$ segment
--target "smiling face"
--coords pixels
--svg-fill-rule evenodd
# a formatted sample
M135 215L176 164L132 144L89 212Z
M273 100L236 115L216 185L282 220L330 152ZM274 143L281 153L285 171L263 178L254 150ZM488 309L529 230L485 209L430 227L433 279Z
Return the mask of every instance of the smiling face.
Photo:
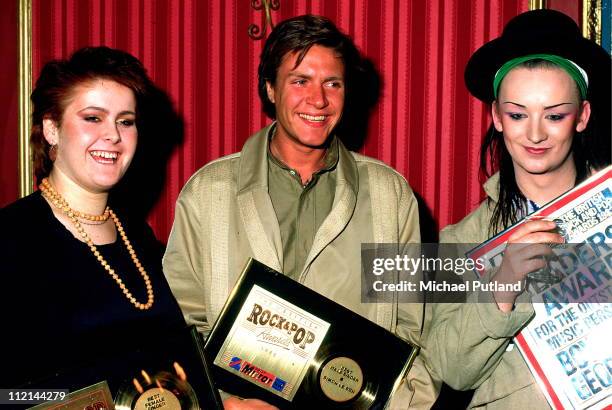
M344 81L344 65L341 59L332 49L314 44L306 54L299 66L294 67L299 53L289 53L285 55L277 73L275 84L266 83L268 97L275 106L278 125L275 137L284 144L289 144L300 150L321 148L325 143L341 117L344 105L345 86Z
M52 172L59 171L88 192L107 192L119 181L126 171L135 153L137 141L136 114L136 100L132 90L112 80L97 79L90 82L76 86L72 91L59 125L49 118L43 120L43 130L45 138L51 145L57 144L57 152Z
M529 69L524 67L517 67L509 72L501 83L498 99L493 105L492 112L495 129L503 133L505 146L512 158L516 178L526 174L537 175L559 172L576 172L571 149L574 133L585 130L590 114L590 106L588 101L580 101L576 83L563 69L551 67L541 67Z

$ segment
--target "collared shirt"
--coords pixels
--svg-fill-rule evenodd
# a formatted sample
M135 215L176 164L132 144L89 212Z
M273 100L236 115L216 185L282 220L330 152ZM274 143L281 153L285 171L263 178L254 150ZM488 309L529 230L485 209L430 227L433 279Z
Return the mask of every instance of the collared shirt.
M336 166L338 162L338 143L334 136L325 154L323 167L312 175L311 180L302 186L301 177L297 171L289 167L271 153L269 144L267 149L268 167L268 185L269 193L279 224L283 248L283 273L295 279L300 275L313 243L317 231L331 210L334 199L336 184Z

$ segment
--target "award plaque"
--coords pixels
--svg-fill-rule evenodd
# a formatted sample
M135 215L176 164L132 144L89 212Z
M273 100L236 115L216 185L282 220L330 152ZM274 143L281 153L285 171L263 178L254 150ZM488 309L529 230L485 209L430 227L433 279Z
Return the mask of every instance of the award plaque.
M153 343L145 342L140 346L131 346L124 350L72 369L57 373L51 377L28 386L30 388L57 386L71 390L65 401L49 403L39 408L59 410L85 409L98 410L197 410L215 410L223 408L219 392L212 379L203 340L194 325L161 337ZM86 388L82 387L93 383L98 383ZM89 407L81 403L89 402Z
M61 402L50 402L41 404L30 408L29 410L81 410L85 409L108 410L113 410L115 409L110 390L106 381L102 381L94 385L86 387L68 394Z
M484 276L500 265L508 239L527 219L535 216L555 221L565 240L564 246L554 247L545 267L528 276L527 285L535 315L514 339L520 352L552 409L593 410L612 409L612 370L611 366L612 346L609 342L612 323L611 285L612 259L612 166L608 166L569 191L542 207L538 211L485 242L471 251L468 257L485 259L485 269L476 273Z
M217 389L212 380L201 337L193 325L186 333L170 338L150 349L145 349L137 354L135 358L138 364L130 374L125 374L114 399L116 410L214 410L222 408L221 400Z
M245 398L257 398L281 408L385 409L391 395L396 389L417 355L419 348L399 338L385 329L257 261L250 259L233 289L206 342L205 351L213 361L212 369L213 377L219 388L231 394Z

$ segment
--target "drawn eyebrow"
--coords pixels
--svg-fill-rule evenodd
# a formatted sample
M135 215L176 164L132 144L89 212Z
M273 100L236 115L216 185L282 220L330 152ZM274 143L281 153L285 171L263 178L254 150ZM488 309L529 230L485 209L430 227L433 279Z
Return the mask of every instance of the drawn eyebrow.
M549 106L545 106L544 109L547 110L554 108L556 108L563 105L571 105L574 103L568 102L564 102L562 103L556 104ZM506 101L502 103L505 104L510 104L515 105L521 108L525 109L526 107L527 106L514 102L510 101Z
M544 109L546 110L558 107L564 105L572 105L572 103L570 102L564 102L562 103L561 103L549 106L545 106Z

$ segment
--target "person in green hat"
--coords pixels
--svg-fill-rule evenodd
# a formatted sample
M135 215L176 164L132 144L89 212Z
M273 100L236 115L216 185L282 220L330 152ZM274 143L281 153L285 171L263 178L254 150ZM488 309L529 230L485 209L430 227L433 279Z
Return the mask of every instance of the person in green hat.
M493 123L481 146L481 170L489 176L488 162L496 172L483 185L488 198L458 224L448 226L441 231L440 243L481 243L572 188L592 174L610 163L610 56L598 45L582 37L579 29L570 17L552 10L537 10L521 14L508 23L501 36L478 49L469 60L465 73L466 86L474 96L491 105ZM487 292L485 303L438 304L433 307L432 331L425 345L431 359L431 372L456 390L476 390L469 407L481 409L546 409L550 406L512 340L535 314L527 294L518 292ZM503 284L524 281L528 273L544 267L544 260L533 256L551 253L549 243L563 243L554 222L540 219L524 223L510 235L502 264L491 279Z

